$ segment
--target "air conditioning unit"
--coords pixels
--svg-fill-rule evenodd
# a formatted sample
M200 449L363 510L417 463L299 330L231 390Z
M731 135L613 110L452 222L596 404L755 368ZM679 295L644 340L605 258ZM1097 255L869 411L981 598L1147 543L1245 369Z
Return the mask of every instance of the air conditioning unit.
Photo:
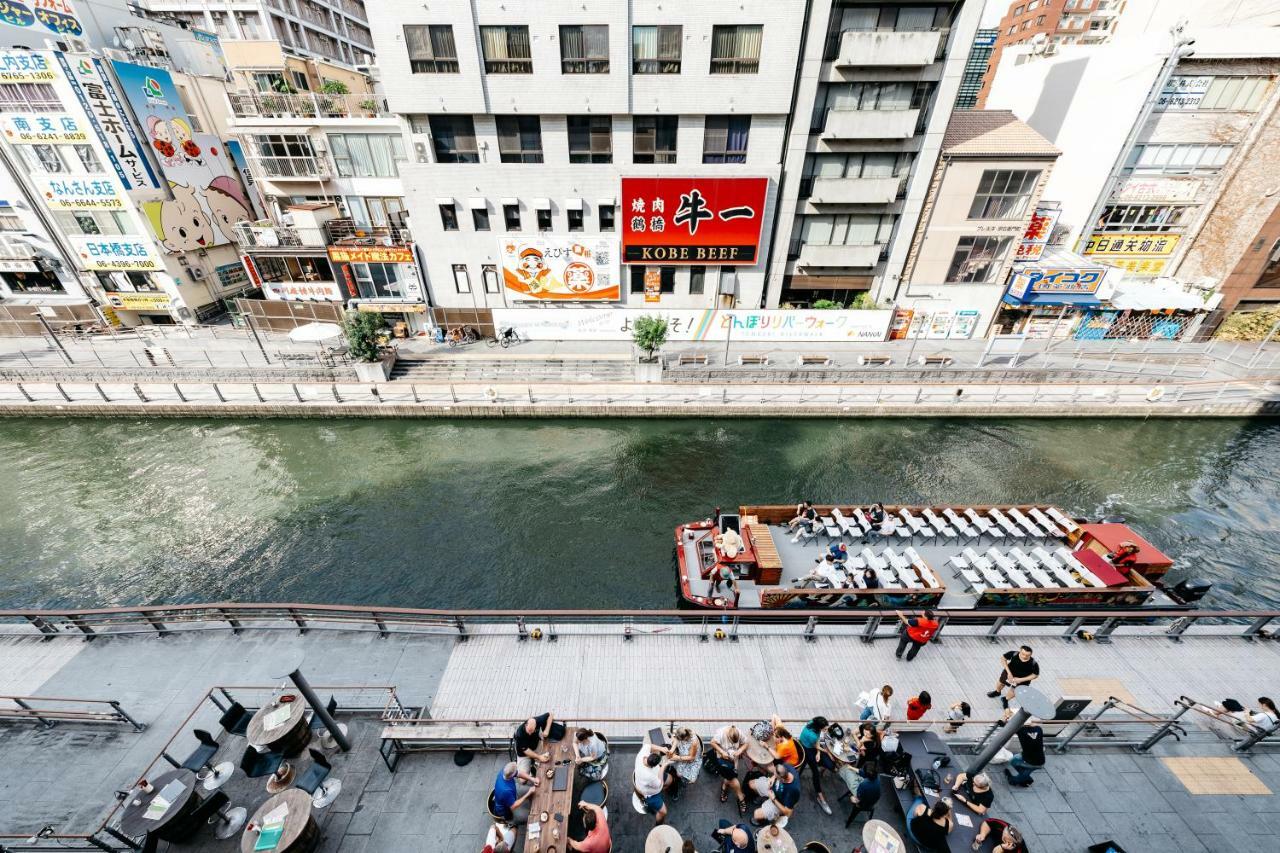
M67 36L66 39L70 52L77 53L86 53L91 51L90 43L84 39Z
M194 280L201 280L205 278L206 272L203 268L197 267L191 267L186 270Z
M415 159L418 163L423 164L429 163L429 159L426 144L422 142L414 142Z

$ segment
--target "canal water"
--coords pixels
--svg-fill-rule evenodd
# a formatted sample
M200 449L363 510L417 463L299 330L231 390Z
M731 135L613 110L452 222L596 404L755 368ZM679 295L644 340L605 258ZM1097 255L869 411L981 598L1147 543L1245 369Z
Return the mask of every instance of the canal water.
M675 606L672 530L679 521L708 516L715 505L797 501L960 503L1053 502L1077 514L1121 514L1178 561L1178 576L1193 574L1215 582L1211 606L1280 605L1280 528L1275 507L1280 488L1280 423L1242 420L710 420L416 421L372 420L243 421L45 420L0 420L0 476L5 510L0 514L0 606L84 606L203 601L292 601L427 607L530 608L659 608Z

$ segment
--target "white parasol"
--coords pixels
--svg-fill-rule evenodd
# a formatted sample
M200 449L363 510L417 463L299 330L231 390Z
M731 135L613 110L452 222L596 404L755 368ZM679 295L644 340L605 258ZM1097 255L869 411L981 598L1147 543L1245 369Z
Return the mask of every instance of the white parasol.
M312 322L296 327L288 333L289 339L294 342L322 342L341 336L343 332L341 326L332 323Z

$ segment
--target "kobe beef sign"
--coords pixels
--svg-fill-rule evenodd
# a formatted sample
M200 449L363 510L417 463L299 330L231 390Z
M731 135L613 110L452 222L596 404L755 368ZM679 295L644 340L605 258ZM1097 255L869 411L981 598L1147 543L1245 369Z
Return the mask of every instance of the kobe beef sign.
M751 265L757 262L768 182L768 178L639 178L623 177L621 207L623 259L625 263L738 265Z

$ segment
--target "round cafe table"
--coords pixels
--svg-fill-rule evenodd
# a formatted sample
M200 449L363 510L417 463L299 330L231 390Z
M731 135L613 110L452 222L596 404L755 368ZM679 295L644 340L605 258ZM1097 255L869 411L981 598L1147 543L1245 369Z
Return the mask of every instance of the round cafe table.
M263 818L284 804L288 804L288 812L284 819L281 835L272 853L308 853L316 847L321 833L312 813L312 795L298 788L291 788L268 799L253 814L249 822L261 829ZM241 853L253 853L258 839L259 831L246 829L241 838Z
M669 825L660 825L653 828L645 840L645 853L680 853L683 843L683 839L679 831Z
M769 765L774 761L774 756L767 746L760 742L754 739L748 739L746 754L747 758L753 763L760 767L764 767Z
M862 832L864 853L905 853L905 846L901 838L893 827L881 820L871 819L864 824Z
M756 837L757 850L761 853L798 853L798 849L793 839L786 830L775 826L767 826L759 830Z
M282 753L287 757L297 756L310 743L311 733L306 716L306 703L301 695L294 693L295 699L289 703L281 703L278 695L257 711L249 722L245 735L249 745L269 751ZM272 728L266 728L267 717L285 707L291 712L283 722Z
M194 772L179 767L147 780L151 785L151 791L147 792L135 788L127 800L118 822L118 827L122 834L136 838L150 833L163 840L176 840L184 836L189 829L186 819L202 801L195 791L197 781ZM182 791L175 796L170 792L170 804L165 812L155 819L149 819L145 815L153 800L171 783L176 781L182 785Z

